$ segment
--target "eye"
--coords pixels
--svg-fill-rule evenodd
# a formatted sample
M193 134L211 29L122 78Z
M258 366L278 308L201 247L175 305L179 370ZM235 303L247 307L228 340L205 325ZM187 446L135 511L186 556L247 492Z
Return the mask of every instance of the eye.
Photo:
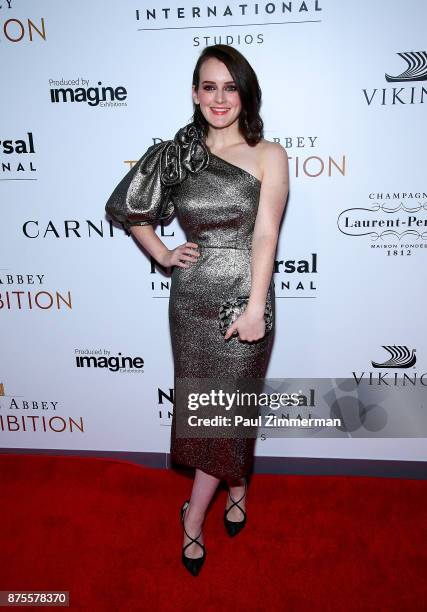
M238 88L234 85L230 85L225 88L232 91L236 91L237 89ZM207 91L212 89L215 87L211 85L206 85L202 88Z

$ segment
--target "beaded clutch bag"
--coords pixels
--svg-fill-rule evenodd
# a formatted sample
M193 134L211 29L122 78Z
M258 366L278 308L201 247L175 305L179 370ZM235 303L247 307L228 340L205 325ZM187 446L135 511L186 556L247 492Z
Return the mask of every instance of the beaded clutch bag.
M220 331L224 336L229 326L245 311L250 296L240 296L233 299L228 299L221 303L219 310L219 327ZM273 326L273 316L270 292L270 290L267 295L264 314L265 328L265 333L270 332Z

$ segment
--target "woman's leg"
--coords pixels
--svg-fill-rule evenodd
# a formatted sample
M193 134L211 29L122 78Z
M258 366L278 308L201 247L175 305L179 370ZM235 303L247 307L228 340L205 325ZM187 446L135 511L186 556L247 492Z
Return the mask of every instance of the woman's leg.
M196 468L189 506L185 514L185 527L190 536L195 538L201 531L207 508L215 492L220 481L221 480ZM192 558L197 558L201 557L203 553L201 547L193 542L185 551L186 556ZM183 547L190 541L184 533L184 538ZM204 545L203 532L198 541Z

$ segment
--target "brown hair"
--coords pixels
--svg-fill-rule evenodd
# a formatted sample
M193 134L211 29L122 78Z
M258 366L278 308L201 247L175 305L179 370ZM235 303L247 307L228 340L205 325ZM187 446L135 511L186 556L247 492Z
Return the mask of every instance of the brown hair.
M236 49L228 45L218 44L204 48L197 61L193 74L192 83L198 91L200 80L200 70L204 61L213 57L225 64L235 82L241 100L242 108L238 119L240 132L250 146L256 145L263 136L263 122L259 114L262 94L256 74L246 58ZM209 124L203 115L198 104L193 102L193 121L197 127L201 129L206 138Z

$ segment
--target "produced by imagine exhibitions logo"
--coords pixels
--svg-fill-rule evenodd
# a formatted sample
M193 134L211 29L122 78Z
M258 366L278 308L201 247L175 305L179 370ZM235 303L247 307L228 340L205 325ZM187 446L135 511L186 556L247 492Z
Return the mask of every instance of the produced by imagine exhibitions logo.
M144 359L139 356L134 356L124 355L120 352L114 354L108 349L103 348L93 349L76 349L74 350L75 360L75 364L77 368L97 370L106 370L110 372L127 373L144 373Z
M106 108L127 106L127 98L128 94L126 88L121 85L104 85L101 81L97 81L95 85L89 86L90 80L79 77L75 79L49 79L50 102L54 104L86 104L91 107L102 107Z

